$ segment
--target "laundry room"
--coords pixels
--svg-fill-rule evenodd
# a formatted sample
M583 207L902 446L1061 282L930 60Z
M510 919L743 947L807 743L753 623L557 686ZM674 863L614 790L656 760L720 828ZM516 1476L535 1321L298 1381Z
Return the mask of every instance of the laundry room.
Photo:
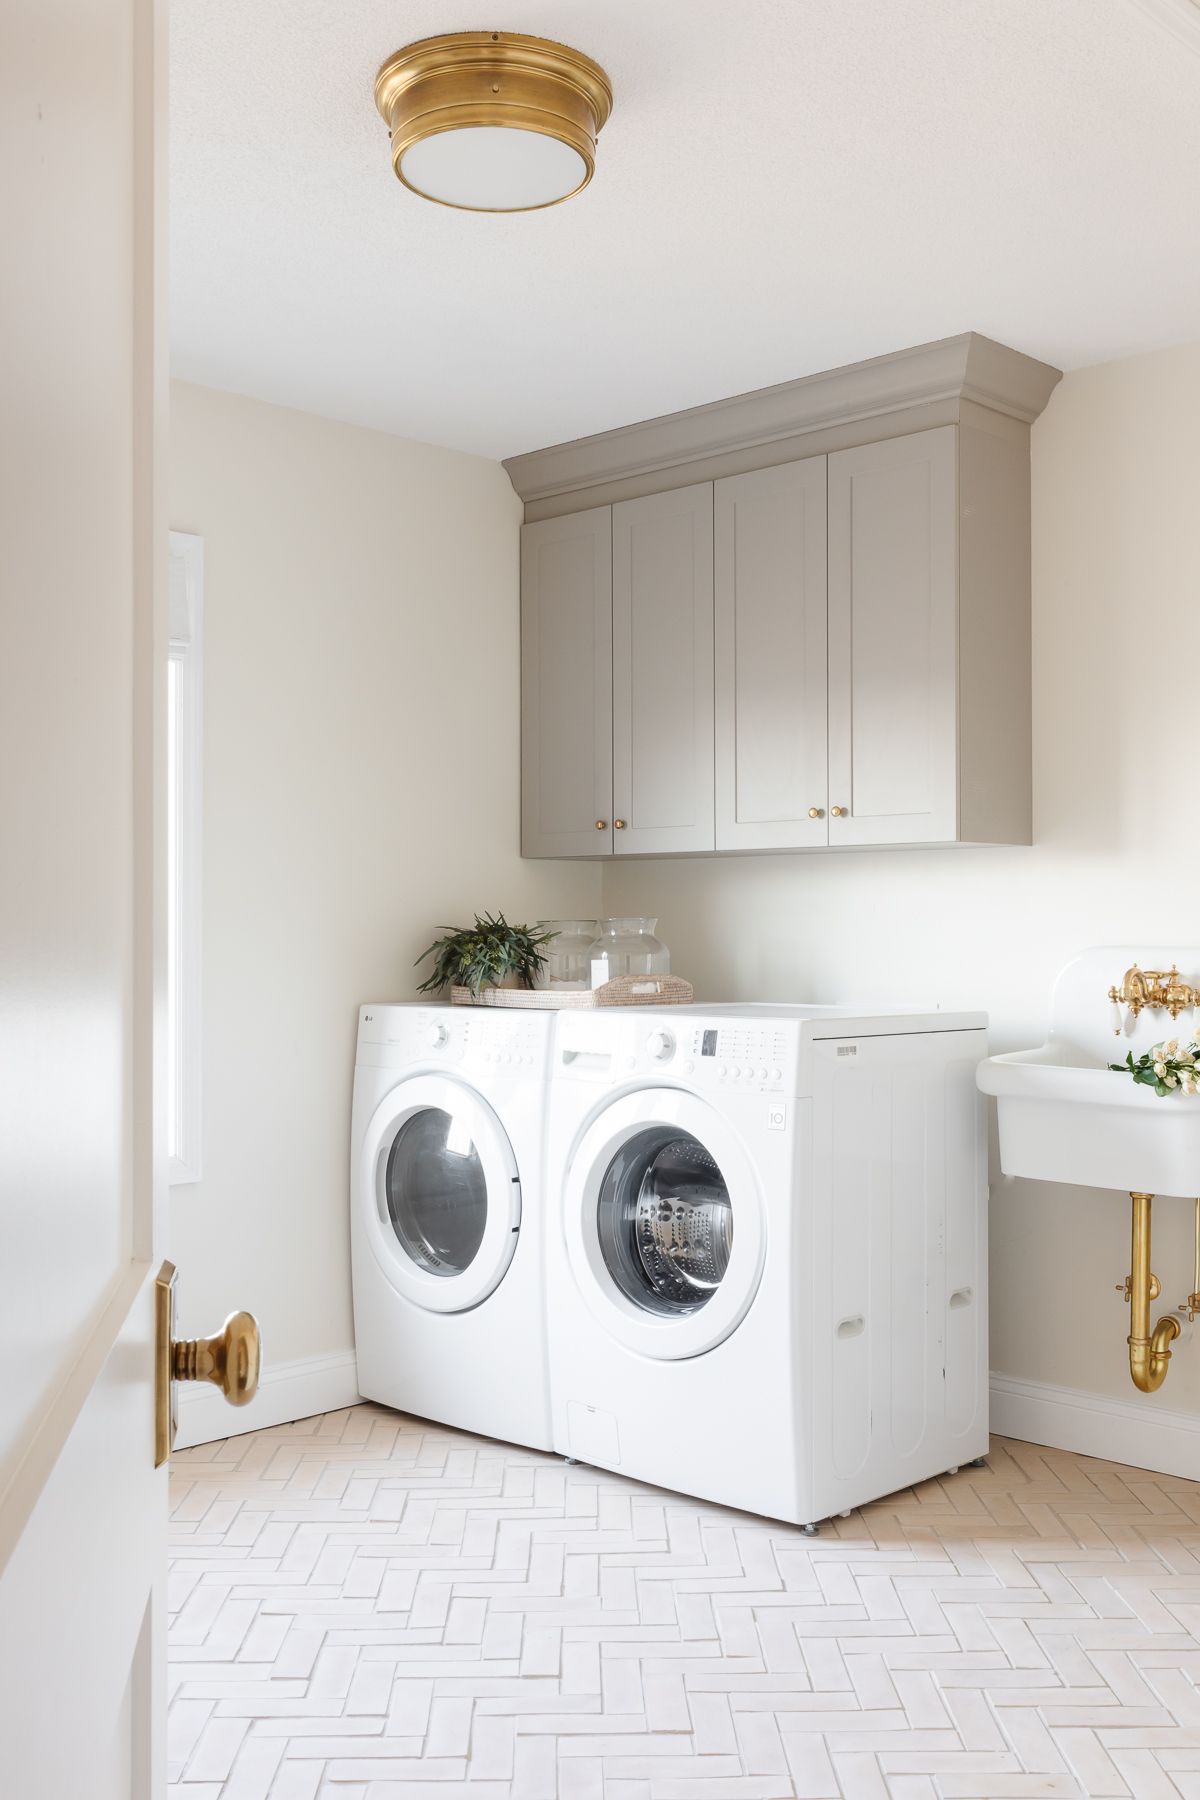
M244 8L225 0L63 0L93 73L63 72L48 22L28 18L12 166L33 170L12 238L27 279L5 441L14 497L0 716L11 868L1 993L13 1051L0 1280L22 1370L0 1437L0 1792L45 1800L867 1800L1200 1794L1200 861L1193 795L1200 633L1200 7L1192 0L531 1L499 20L465 19L442 1ZM94 273L82 308L70 244Z

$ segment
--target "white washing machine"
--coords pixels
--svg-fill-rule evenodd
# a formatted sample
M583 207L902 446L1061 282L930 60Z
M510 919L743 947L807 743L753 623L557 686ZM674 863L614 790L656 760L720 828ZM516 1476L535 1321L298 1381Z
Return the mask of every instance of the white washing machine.
M559 1225L546 1238L554 1447L565 1455L698 1497L807 1525L984 1455L988 1447L985 1132L974 1073L987 1048L984 1014L864 1016L842 1008L698 1007L559 1015L551 1068L546 1189L560 1201Z
M360 1393L397 1409L480 1434L540 1449L551 1448L544 1296L543 1122L552 1015L433 1005L366 1005L360 1012L352 1117L351 1213L354 1311Z

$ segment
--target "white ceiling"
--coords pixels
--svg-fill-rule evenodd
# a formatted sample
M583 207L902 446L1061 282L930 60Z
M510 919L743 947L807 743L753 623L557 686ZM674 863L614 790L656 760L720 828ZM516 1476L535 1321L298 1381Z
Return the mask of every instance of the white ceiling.
M445 0L172 0L172 368L185 378L441 444L504 456L972 328L1065 368L1200 336L1200 10L1189 0L503 0L486 19ZM570 41L607 67L616 96L591 188L569 204L524 216L490 217L449 211L408 195L390 172L386 130L372 103L377 65L405 41L466 26L520 30Z

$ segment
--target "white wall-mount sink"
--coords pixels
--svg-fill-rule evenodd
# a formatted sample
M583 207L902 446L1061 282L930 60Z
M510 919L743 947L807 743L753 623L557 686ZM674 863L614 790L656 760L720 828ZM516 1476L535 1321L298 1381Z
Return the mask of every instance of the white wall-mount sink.
M1200 1097L1175 1092L1164 1097L1107 1066L1133 1053L1135 1060L1154 1043L1175 1037L1186 1043L1200 1019L1190 1011L1173 1020L1166 1011L1144 1011L1116 1036L1107 991L1134 962L1151 969L1176 961L1187 979L1200 977L1200 950L1120 946L1089 950L1066 966L1053 989L1049 1038L1041 1048L990 1057L979 1066L979 1087L997 1100L1001 1167L1006 1174L1062 1183L1184 1196L1200 1193Z

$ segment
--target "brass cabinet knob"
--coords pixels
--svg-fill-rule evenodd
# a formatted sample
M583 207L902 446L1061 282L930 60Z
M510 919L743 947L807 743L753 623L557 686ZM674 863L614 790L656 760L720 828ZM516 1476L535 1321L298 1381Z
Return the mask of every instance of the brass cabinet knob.
M824 817L824 809L819 807L810 807L808 810L808 816L813 819L819 819Z
M171 1374L174 1381L209 1381L220 1388L226 1400L234 1406L242 1406L252 1400L258 1389L261 1364L261 1338L257 1320L249 1312L239 1311L228 1316L221 1332L211 1337L191 1340L173 1340L171 1346Z
M838 818L847 816L847 809L843 807L835 805L830 808L830 812L832 817Z
M622 830L626 828L626 821L620 818L616 818L613 823L616 830Z
M603 819L597 819L595 822L595 829L598 831L604 831L607 827L607 821Z

